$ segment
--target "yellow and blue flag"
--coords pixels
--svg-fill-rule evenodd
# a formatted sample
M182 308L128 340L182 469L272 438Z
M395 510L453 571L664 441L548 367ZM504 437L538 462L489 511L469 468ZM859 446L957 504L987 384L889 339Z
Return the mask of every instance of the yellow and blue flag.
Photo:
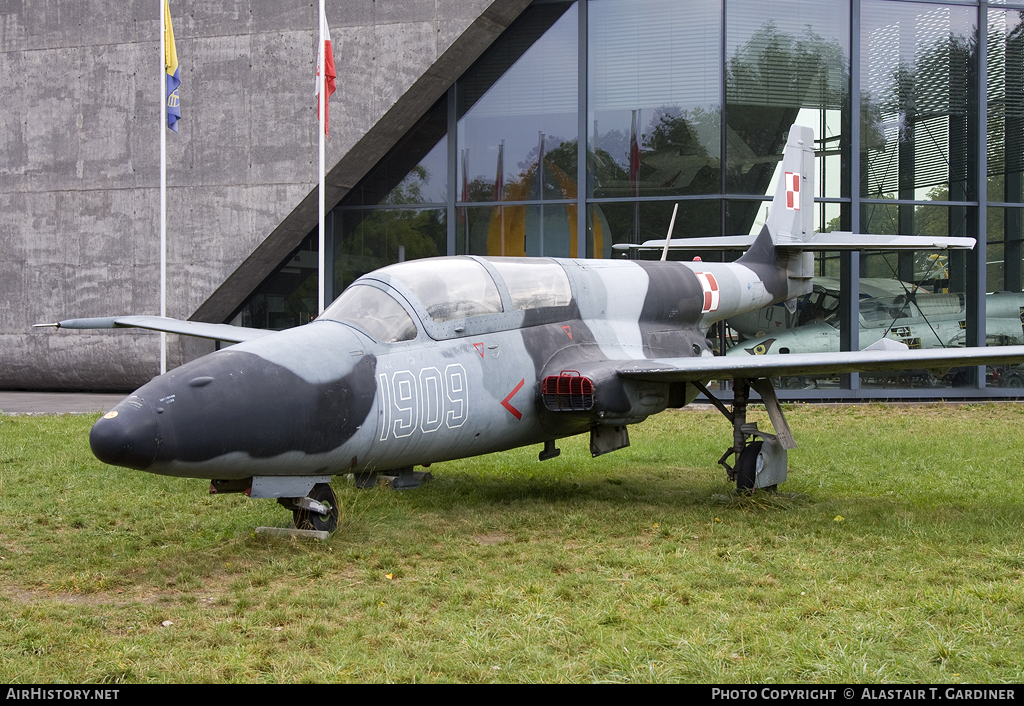
M165 28L165 47L166 101L167 127L173 131L178 132L177 122L181 117L179 93L180 79L180 72L174 39L168 0L164 1Z

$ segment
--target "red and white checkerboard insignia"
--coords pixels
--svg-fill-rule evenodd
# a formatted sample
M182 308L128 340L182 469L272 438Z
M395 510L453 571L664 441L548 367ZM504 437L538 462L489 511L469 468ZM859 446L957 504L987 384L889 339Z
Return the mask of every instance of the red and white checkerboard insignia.
M719 286L713 274L706 272L695 272L702 288L704 298L703 302L702 313L714 312L719 308L720 298Z
M786 206L787 210L800 210L800 173L785 172L784 176L786 185Z

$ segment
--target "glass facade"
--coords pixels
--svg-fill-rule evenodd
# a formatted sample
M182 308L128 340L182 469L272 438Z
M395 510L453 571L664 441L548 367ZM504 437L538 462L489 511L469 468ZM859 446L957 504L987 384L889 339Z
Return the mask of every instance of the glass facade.
M665 237L673 206L680 205L674 237L756 233L764 222L788 128L794 123L814 127L816 138L815 218L819 229L869 233L969 236L979 240L975 252L906 252L818 253L815 292L791 315L781 306L711 332L721 348L754 353L864 347L886 336L920 347L1024 344L1024 2L883 0L598 0L559 2L536 0L333 211L328 259L335 296L360 275L394 262L441 255L612 257L612 245ZM967 396L999 396L1022 380L1017 370L957 370L940 377L925 371L785 381L789 397L935 396L952 387ZM240 323L277 327L310 318L287 302L310 303L308 272L299 267L315 242L292 257L241 310ZM784 343L764 343L771 332Z
M246 327L280 330L306 324L316 318L318 311L318 233L312 233L276 268L230 317L228 323Z

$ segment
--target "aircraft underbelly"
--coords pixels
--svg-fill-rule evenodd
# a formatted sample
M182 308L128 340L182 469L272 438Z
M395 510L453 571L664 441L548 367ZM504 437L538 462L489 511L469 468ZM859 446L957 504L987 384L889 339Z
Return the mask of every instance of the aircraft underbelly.
M309 454L298 451L288 451L269 458L256 458L245 452L236 451L202 462L173 461L146 470L157 474L180 477L227 480L247 478L253 476L291 476L336 475L362 469L358 460L364 456L371 443L372 429L368 429L366 434L358 434L340 447L325 453Z

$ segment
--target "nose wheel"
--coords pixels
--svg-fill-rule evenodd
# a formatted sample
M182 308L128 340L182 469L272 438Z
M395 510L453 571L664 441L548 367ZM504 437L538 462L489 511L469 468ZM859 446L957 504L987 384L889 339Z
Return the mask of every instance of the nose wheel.
M301 503L309 507L300 507L293 510L293 521L296 529L300 529L333 532L337 528L339 515L336 496L330 485L326 483L319 483L314 486L305 499L307 502Z

